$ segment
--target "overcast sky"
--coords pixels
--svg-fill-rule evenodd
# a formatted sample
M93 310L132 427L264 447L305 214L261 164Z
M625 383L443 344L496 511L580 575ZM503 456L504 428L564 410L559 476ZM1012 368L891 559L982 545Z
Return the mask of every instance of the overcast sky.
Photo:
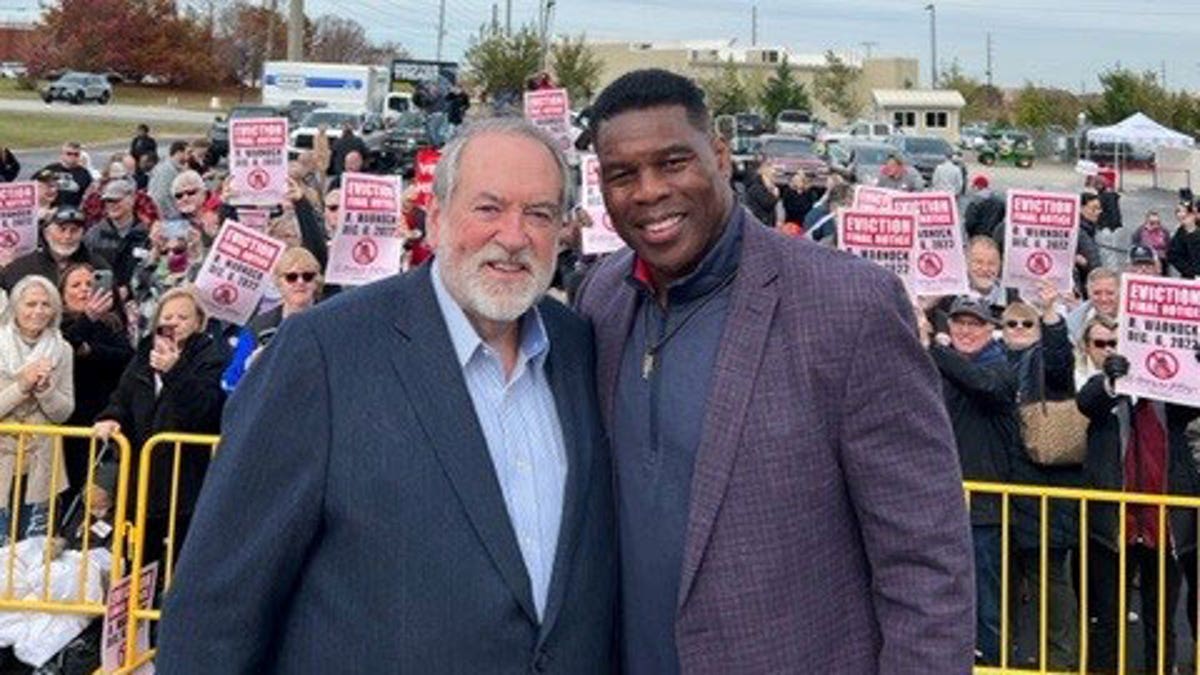
M957 59L966 73L983 79L986 61L986 34L992 33L994 81L1001 86L1018 86L1027 81L1090 91L1099 89L1095 75L1119 62L1126 67L1157 72L1165 66L1168 87L1200 90L1200 0L936 0L938 60L944 66ZM553 31L575 35L585 31L590 37L636 41L737 39L739 45L751 44L751 6L758 5L758 44L786 46L797 53L818 53L828 49L865 51L864 42L878 43L871 48L875 55L915 56L920 59L922 84L928 83L930 56L929 14L925 0L615 0L557 0L554 14ZM421 58L434 58L439 0L306 0L310 17L333 12L362 22L373 39L397 41ZM491 21L493 0L446 0L446 26L442 56L448 59L459 58L482 23ZM514 25L536 22L538 0L512 0ZM31 16L37 3L26 0L0 0L0 16ZM503 23L505 0L495 0ZM288 0L278 0L282 10Z

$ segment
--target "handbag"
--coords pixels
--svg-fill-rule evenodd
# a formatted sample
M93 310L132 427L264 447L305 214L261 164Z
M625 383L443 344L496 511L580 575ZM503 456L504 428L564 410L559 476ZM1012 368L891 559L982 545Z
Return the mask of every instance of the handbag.
M1021 405L1019 409L1022 426L1022 436L1026 452L1033 463L1046 466L1082 464L1086 453L1088 418L1079 411L1074 400L1047 401L1045 397L1045 372L1043 363L1038 367L1039 400Z

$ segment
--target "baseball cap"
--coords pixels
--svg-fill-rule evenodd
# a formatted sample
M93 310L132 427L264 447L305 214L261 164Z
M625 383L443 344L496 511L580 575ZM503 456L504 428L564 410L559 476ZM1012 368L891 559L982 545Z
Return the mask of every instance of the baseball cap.
M128 180L122 179L115 179L109 181L103 189L101 196L102 200L116 200L125 198L134 193L134 186Z
M1133 245L1129 251L1128 262L1133 264L1144 263L1152 263L1157 262L1157 256L1154 251L1150 247L1143 245Z
M990 184L987 176L982 174L978 174L973 177L971 183L972 187L979 189L987 188Z
M51 222L58 223L72 223L80 225L86 222L86 218L83 212L78 208L71 206L61 206L55 212Z
M985 322L993 324L997 323L996 319L992 312L990 307L984 300L967 296L960 296L954 300L951 306L949 314L950 317L961 315L971 315Z
M43 168L33 174L32 179L39 182L56 182L59 178L59 172L56 171L49 168Z

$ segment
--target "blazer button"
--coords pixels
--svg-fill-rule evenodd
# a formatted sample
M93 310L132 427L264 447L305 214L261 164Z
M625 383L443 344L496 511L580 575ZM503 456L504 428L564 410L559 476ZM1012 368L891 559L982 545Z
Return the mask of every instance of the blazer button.
M548 653L544 651L538 651L536 654L532 664L532 668L534 672L541 673L546 672L549 667L550 657Z

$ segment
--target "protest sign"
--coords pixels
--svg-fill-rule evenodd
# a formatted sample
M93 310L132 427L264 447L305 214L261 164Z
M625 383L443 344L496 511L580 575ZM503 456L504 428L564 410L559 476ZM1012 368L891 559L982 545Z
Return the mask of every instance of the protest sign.
M432 147L424 147L417 151L415 159L414 184L417 190L416 204L425 209L432 199L435 174L436 168L441 156L440 150Z
M1018 289L1022 298L1028 301L1038 298L1038 285L1044 281L1050 281L1061 294L1069 295L1073 288L1073 274L1079 215L1079 196L1068 193L1054 193L1020 190L1010 190L1007 197L1003 277L1003 286Z
M252 205L269 206L281 203L285 199L287 188L287 154L288 124L286 118L247 118L243 119L231 119L229 123L229 162L231 181L229 203L237 205Z
M1118 340L1119 352L1130 361L1130 373L1116 381L1116 392L1195 407L1200 405L1200 366L1195 351L1200 342L1200 280L1187 280L1128 274L1124 274L1121 279Z
M362 285L399 273L404 245L400 217L401 183L399 177L343 173L338 216L339 224L337 233L331 245L326 279L328 283L346 285Z
M916 216L911 213L857 209L840 209L838 217L838 244L840 249L874 262L896 273L910 289L916 258Z
M953 194L946 192L899 193L891 198L892 210L913 213L917 220L917 248L915 268L912 276L913 292L919 296L961 295L968 292L968 282L965 255L956 201Z
M854 189L854 195L853 208L867 210L886 211L891 209L891 201L894 196L902 194L898 191L888 189L862 185L856 185Z
M597 156L592 153L580 156L581 184L580 201L582 208L587 212L591 225L581 230L582 254L587 255L596 255L618 250L626 245L616 233L606 209L600 187L599 162Z
M0 265L5 265L17 258L33 251L37 248L38 236L38 186L36 182L15 182L0 185Z
M546 131L549 135L557 140L563 153L570 153L573 147L568 95L566 89L546 89L548 90L527 91L524 95L524 113L527 120Z
M195 281L195 286L201 302L212 317L243 326L253 314L272 279L272 270L286 246L283 242L253 230L229 219L223 225Z
M125 662L126 641L130 607L129 601L132 581L132 575L127 575L111 585L109 590L102 624L101 669L105 672L112 672L123 666ZM154 562L143 567L140 578L138 608L143 609L153 608L158 567L158 563ZM150 622L143 621L139 623L136 635L136 653L143 653L150 649ZM155 672L153 663L149 663L134 671L134 675L150 675Z

